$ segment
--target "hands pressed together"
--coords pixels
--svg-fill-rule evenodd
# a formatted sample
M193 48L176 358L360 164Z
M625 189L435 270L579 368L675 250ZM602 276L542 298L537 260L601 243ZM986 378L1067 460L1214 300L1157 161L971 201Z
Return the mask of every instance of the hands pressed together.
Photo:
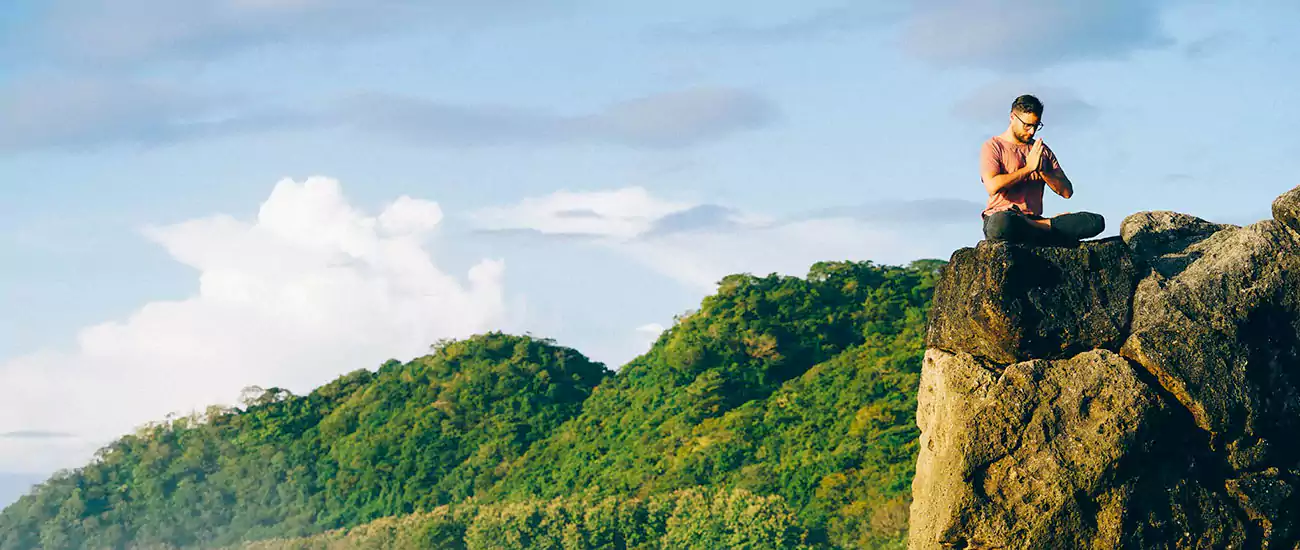
M1039 172L1041 168L1042 153L1044 148L1044 143L1042 138L1035 140L1026 157L1026 166L1028 167L1035 173Z

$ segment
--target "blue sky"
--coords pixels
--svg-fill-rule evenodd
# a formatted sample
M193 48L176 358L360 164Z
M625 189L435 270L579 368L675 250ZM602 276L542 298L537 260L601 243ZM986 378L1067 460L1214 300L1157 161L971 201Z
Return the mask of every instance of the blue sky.
M1232 224L1264 219L1272 199L1300 182L1297 38L1290 31L1300 9L1282 1L1111 0L1085 3L999 0L879 2L660 2L638 7L595 2L276 0L19 0L0 10L0 300L0 450L0 472L37 477L84 462L95 448L145 422L235 399L243 385L285 386L302 393L345 372L420 354L436 339L498 329L550 337L616 367L645 349L660 329L698 304L719 277L734 272L803 274L817 260L905 261L947 255L980 239L979 143L1005 128L1008 104L1018 93L1036 93L1046 102L1043 135L1076 185L1074 199L1046 198L1048 212L1089 210L1105 214L1112 235L1125 215L1144 210L1177 210Z

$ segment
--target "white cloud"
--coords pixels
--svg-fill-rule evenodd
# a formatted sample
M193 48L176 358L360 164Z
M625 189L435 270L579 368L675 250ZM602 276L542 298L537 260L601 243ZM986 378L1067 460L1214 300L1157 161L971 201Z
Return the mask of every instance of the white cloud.
M760 276L776 273L803 277L810 266L819 261L871 261L888 264L905 264L913 260L930 257L947 258L953 248L943 240L955 233L949 229L910 233L900 228L877 225L861 220L846 217L805 220L722 231L693 231L631 241L617 248L646 266L703 293L713 293L718 281L729 274L745 272ZM977 224L971 224L975 233L980 230Z
M484 259L469 270L464 282L440 270L423 244L443 218L436 203L402 196L376 217L364 215L348 204L337 181L315 177L302 182L280 181L251 223L224 214L144 231L148 237L165 247L174 259L198 271L198 292L187 299L147 303L128 318L88 327L78 333L75 350L41 352L0 363L0 432L68 432L77 438L0 438L0 471L39 471L82 464L94 449L146 422L216 404L233 404L244 385L279 386L301 393L356 368L373 368L390 357L405 360L423 353L440 337L458 338L500 327L507 319L502 286L503 262Z
M651 196L643 187L627 187L618 190L579 192L562 190L540 198L526 198L516 205L486 208L471 215L482 228L493 230L507 230L528 229L547 234L580 235L620 238L630 238L649 231L657 220L674 213L684 211L695 205L691 203L662 200Z
M392 235L399 235L420 233L433 230L442 220L443 215L441 210L436 203L414 199L403 196L387 208L379 218L380 228Z
M562 191L545 197L525 199L514 205L485 209L474 216L481 227L493 230L529 231L552 236L582 235L702 294L712 293L718 281L729 274L746 272L761 276L771 273L805 276L809 267L819 261L863 261L899 265L923 258L947 258L957 246L972 244L982 238L978 204L939 199L905 202L889 202L828 210L780 220L770 216L718 206L668 201L655 197L641 187L632 187L611 191L574 192ZM899 209L915 214L900 218ZM583 215L557 215L561 212L579 212Z

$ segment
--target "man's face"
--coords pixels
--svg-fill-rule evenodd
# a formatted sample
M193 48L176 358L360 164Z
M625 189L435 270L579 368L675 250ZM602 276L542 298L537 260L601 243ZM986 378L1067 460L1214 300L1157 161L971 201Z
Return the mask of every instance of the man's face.
M1032 113L1012 111L1011 116L1011 126L1014 137L1021 143L1029 143L1036 133L1041 127L1039 115Z

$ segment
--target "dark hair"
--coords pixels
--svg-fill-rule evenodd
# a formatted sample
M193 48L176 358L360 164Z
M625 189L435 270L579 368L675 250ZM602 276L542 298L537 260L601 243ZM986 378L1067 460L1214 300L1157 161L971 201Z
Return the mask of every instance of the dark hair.
M1041 117L1043 109L1043 105L1039 99L1032 95L1027 94L1019 96L1015 99L1012 105L1012 112L1031 113Z

